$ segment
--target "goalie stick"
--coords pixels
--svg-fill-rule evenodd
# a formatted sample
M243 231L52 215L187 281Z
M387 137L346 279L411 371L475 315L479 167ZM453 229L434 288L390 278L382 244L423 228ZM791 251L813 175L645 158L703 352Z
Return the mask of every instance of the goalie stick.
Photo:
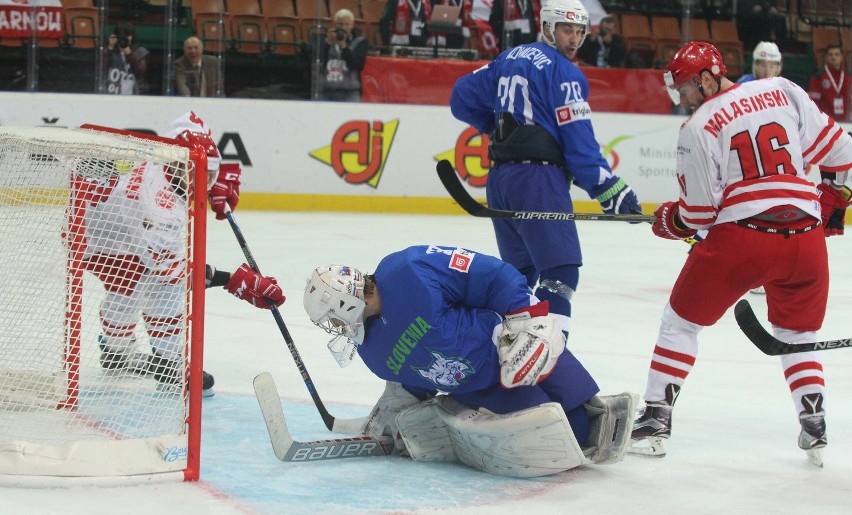
M482 205L473 198L465 188L452 165L448 160L442 160L437 163L436 168L440 180L452 198L468 213L476 217L512 219L523 220L586 220L609 221L622 221L640 223L654 223L657 218L653 215L646 215L641 213L631 214L562 213L556 212L514 211L492 209ZM690 245L695 245L699 241L692 237L681 239Z
M304 382L315 404L324 423L329 430L334 432L351 434L358 433L369 417L363 417L348 419L339 419L330 414L324 405L316 389L312 380L278 309L272 301L268 301L269 307ZM229 207L226 202L225 212L226 217L249 265L255 272L262 275L243 235Z
M852 347L852 338L839 339L796 344L787 343L779 340L766 331L758 320L748 301L742 298L735 306L735 318L741 330L754 345L766 355L775 356L796 353Z
M386 437L379 439L367 436L310 441L295 441L289 433L276 386L270 373L264 372L255 377L253 384L257 399L265 421L274 453L279 460L289 462L306 462L358 457L385 456L391 455L394 445L392 438Z
M610 221L643 222L652 222L656 219L653 215L635 214L608 214L552 212L517 211L491 209L477 202L466 190L451 163L447 160L440 160L436 167L438 175L445 188L454 200L467 212L476 217L511 219L522 220L587 220Z

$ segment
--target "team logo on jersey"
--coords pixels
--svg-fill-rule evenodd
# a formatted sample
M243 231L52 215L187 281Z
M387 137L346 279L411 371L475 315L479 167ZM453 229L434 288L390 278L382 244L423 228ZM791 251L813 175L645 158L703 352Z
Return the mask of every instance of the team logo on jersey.
M429 351L433 358L427 368L421 369L414 367L421 376L436 385L438 389L447 388L454 388L459 386L465 382L475 371L468 360L458 357L447 358L439 352L433 351Z
M581 120L590 119L591 115L591 109L588 102L578 102L560 107L555 110L557 124L562 125Z
M451 255L449 266L449 268L463 273L467 273L474 257L476 253L461 249L455 249Z
M169 210L173 209L175 205L176 201L174 193L169 186L165 187L156 193L156 201L159 206L164 209Z

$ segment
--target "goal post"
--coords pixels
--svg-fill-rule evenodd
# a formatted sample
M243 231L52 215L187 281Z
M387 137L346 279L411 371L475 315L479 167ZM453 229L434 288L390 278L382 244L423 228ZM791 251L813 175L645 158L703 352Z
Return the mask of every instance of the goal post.
M204 316L206 197L206 155L203 149L170 139L97 126L85 126L76 129L0 127L0 310L0 483L37 485L84 479L93 483L147 482L162 479L198 480L200 459L201 395Z

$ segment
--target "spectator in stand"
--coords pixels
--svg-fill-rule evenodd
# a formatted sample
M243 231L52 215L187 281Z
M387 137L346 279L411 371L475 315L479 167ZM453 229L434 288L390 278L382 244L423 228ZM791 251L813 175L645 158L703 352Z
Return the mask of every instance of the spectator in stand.
M203 54L203 44L197 36L189 36L184 43L184 55L178 59L174 63L176 94L180 96L207 97L225 97L222 71L220 69L220 61L216 57Z
M494 0L489 22L498 40L500 51L523 44L538 42L539 14L542 3L538 0L508 0L508 4L503 0Z
M770 77L777 77L781 75L782 67L782 55L777 45L772 42L762 41L756 45L753 52L752 69L752 74L745 74L738 79L737 83L743 83L758 79L762 79Z
M132 95L148 93L148 85L146 77L149 50L135 44L135 28L131 23L123 22L117 24L108 39L107 46L104 50L103 64L105 72L105 92L111 94Z
M615 31L616 22L612 16L605 16L600 21L597 27L593 29L590 35L576 53L582 62L591 66L620 68L624 67L627 54L626 45L622 36Z
M361 73L366 61L368 46L367 40L362 36L360 29L354 28L354 15L349 9L341 9L334 14L334 24L329 30L321 50L322 61L324 65L320 72L319 82L320 88L320 100L359 102L361 97Z
M785 42L787 38L786 23L786 16L777 9L777 0L738 0L736 21L739 36L746 50L752 50L759 41L766 41Z
M842 47L838 44L831 44L826 49L824 69L811 78L809 86L809 95L823 112L832 117L837 121L844 122L850 121L849 101L850 97L850 79L845 73L844 57Z
M430 0L388 0L383 14L379 23L380 35L384 45L413 46L429 46L427 42L428 34L425 28L425 23L431 18L432 4Z

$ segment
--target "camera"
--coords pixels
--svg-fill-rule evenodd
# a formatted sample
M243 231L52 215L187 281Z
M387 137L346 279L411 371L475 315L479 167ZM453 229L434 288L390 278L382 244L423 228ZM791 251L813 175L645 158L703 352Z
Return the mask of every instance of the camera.
M335 30L335 36L337 41L345 41L347 38L347 33L344 29L340 27L337 27L333 30Z
M121 48L127 48L130 44L129 37L125 35L119 35L117 39L117 45Z

